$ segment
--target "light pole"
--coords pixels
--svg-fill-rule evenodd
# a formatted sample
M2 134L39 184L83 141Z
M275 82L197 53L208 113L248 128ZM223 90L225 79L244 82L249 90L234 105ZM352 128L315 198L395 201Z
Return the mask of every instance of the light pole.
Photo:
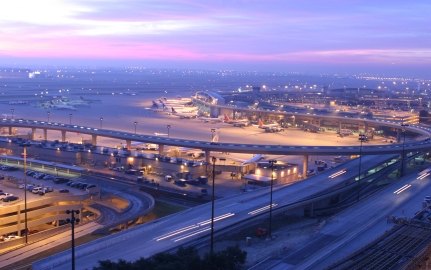
M103 123L103 117L100 117L100 129L102 129Z
M216 129L215 128L211 128L211 142L213 142L215 134Z
M27 171L27 153L26 146L24 146L23 159L24 157L24 206L25 212L24 216L25 220L25 242L27 245L28 241L28 228L27 209L27 173L26 175Z
M69 123L71 126L72 122L72 113L69 113Z
M15 111L13 107L11 110L11 118L14 119L14 111Z
M214 247L214 210L215 204L214 206L215 198L215 171L216 157L212 157L212 191L211 210L211 236L210 243L211 241L210 250L210 254L213 255Z
M136 135L137 131L137 126L138 122L136 121L133 122L134 126L134 132Z
M359 163L358 180L358 186L357 197L357 201L359 201L360 197L360 189L361 171L361 167L362 149L362 145L364 141L366 141L367 138L365 134L359 134L360 147L359 158Z
M50 121L50 116L51 112L49 110L47 113L47 118L48 122L47 120L48 124Z
M405 138L406 140L405 135L406 129L404 127L409 125L404 123L400 125L404 128L402 128L403 138L402 150L401 163L400 175L402 176L404 175L405 165Z
M170 130L171 126L169 123L167 126L167 133L168 139L170 136Z
M74 234L75 224L79 223L80 221L80 219L79 218L75 218L75 214L79 214L81 212L78 210L66 210L66 214L70 214L72 218L65 220L69 223L71 223L71 235L72 253L72 270L75 270L75 241Z
M267 161L269 162L271 169L271 174L270 193L270 197L269 216L269 237L271 240L272 236L272 215L273 197L273 191L274 173L274 164L278 163L277 162L276 160L271 160Z

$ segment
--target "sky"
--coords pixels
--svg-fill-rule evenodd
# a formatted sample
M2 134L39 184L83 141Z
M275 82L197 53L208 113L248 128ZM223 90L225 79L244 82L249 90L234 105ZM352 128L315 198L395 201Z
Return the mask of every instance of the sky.
M3 2L0 11L0 63L55 63L123 65L135 64L145 66L182 67L216 69L220 68L246 70L316 72L391 72L431 77L429 69L431 62L431 0L396 0L241 0L41 0L37 1L15 0Z

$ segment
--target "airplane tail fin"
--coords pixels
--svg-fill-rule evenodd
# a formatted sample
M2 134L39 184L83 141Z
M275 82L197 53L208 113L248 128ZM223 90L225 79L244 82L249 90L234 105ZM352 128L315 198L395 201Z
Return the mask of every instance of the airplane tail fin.
M263 122L260 118L258 124L260 128L265 124Z
M174 114L178 112L172 107L171 108L172 113L174 113Z
M230 122L230 118L225 114L224 115L224 122Z

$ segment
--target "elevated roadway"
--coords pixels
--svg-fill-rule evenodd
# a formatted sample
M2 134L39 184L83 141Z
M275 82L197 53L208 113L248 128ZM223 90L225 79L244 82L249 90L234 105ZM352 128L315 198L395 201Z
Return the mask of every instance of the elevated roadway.
M360 151L360 146L302 146L271 144L246 144L214 142L164 137L131 133L122 131L96 128L78 125L71 125L62 123L20 119L2 119L0 122L0 127L7 127L28 128L32 130L33 135L36 128L44 130L45 138L47 140L47 130L56 130L62 132L62 137L65 142L66 132L76 132L91 135L93 144L97 145L97 137L104 137L125 140L129 149L132 141L145 143L158 144L161 151L164 145L201 149L208 153L212 151L223 152L258 154L289 155L347 155L358 154ZM419 126L401 126L400 124L391 122L349 118L345 121L359 121L377 124L380 126L386 126L397 129L405 129L414 133L420 134L424 139L403 144L400 143L387 145L372 145L374 146L363 145L361 150L364 155L399 154L403 151L425 151L431 149L431 129Z
M182 245L198 241L207 241L210 231L211 204L205 204L137 227L78 247L76 252L77 256L76 265L81 269L91 268L96 265L98 260L108 259L113 260L123 259L128 260L135 260L142 256L147 257L159 252L170 250ZM294 184L290 186L276 187L273 193L273 205L274 211L285 211L309 204L325 195L315 196L336 187L344 185L345 182L352 181L358 172L358 159L345 163L342 169L330 170L319 175ZM263 189L252 192L217 200L215 204L215 228L216 232L231 230L241 226L246 222L255 218L265 218L269 210L269 189ZM45 259L34 264L32 269L63 269L68 267L70 263L70 250ZM363 157L362 172L373 169L379 164L393 162L394 155L380 155L375 157L367 156Z

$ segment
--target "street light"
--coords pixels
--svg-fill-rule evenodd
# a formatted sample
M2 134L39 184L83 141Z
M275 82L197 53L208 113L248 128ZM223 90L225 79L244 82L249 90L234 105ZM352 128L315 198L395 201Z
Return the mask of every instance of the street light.
M405 144L406 134L405 136L406 131L405 126L408 126L408 124L404 124L404 123L400 125L404 128L402 128L403 138L402 150L401 163L400 175L402 176L404 175L405 165Z
M360 147L359 158L359 164L358 181L358 186L357 197L357 201L359 201L360 197L360 189L361 171L361 166L362 150L362 146L363 142L367 140L367 138L365 134L359 134Z
M135 135L137 133L136 129L137 131L137 126L138 122L136 121L133 122L134 126L134 131Z
M71 218L66 220L67 223L71 223L71 235L72 253L72 270L75 270L75 241L74 234L75 224L79 223L80 221L80 219L79 218L75 218L75 214L79 214L81 212L78 210L66 210L66 214L70 214L71 216Z
M100 129L102 129L103 123L103 117L100 117Z
M215 128L211 128L211 141L215 140L214 139L215 134L216 130Z
M274 164L278 163L277 162L276 160L270 160L268 161L271 168L271 174L270 193L270 197L269 216L269 237L272 238L272 215L273 197L273 191L274 173Z
M217 159L216 157L212 157L212 191L211 210L211 237L210 254L213 255L214 247L214 211L215 193L215 164Z
M27 245L28 241L28 227L27 208L27 167L27 153L26 146L24 146L23 159L24 157L24 205L25 211L24 215L25 221L25 242Z
M47 112L47 116L48 124L50 121L50 116L51 112L49 111Z
M69 123L71 126L72 122L72 113L69 113Z
M167 133L169 135L167 135L169 139L170 135L170 130L171 126L169 123L167 126Z

